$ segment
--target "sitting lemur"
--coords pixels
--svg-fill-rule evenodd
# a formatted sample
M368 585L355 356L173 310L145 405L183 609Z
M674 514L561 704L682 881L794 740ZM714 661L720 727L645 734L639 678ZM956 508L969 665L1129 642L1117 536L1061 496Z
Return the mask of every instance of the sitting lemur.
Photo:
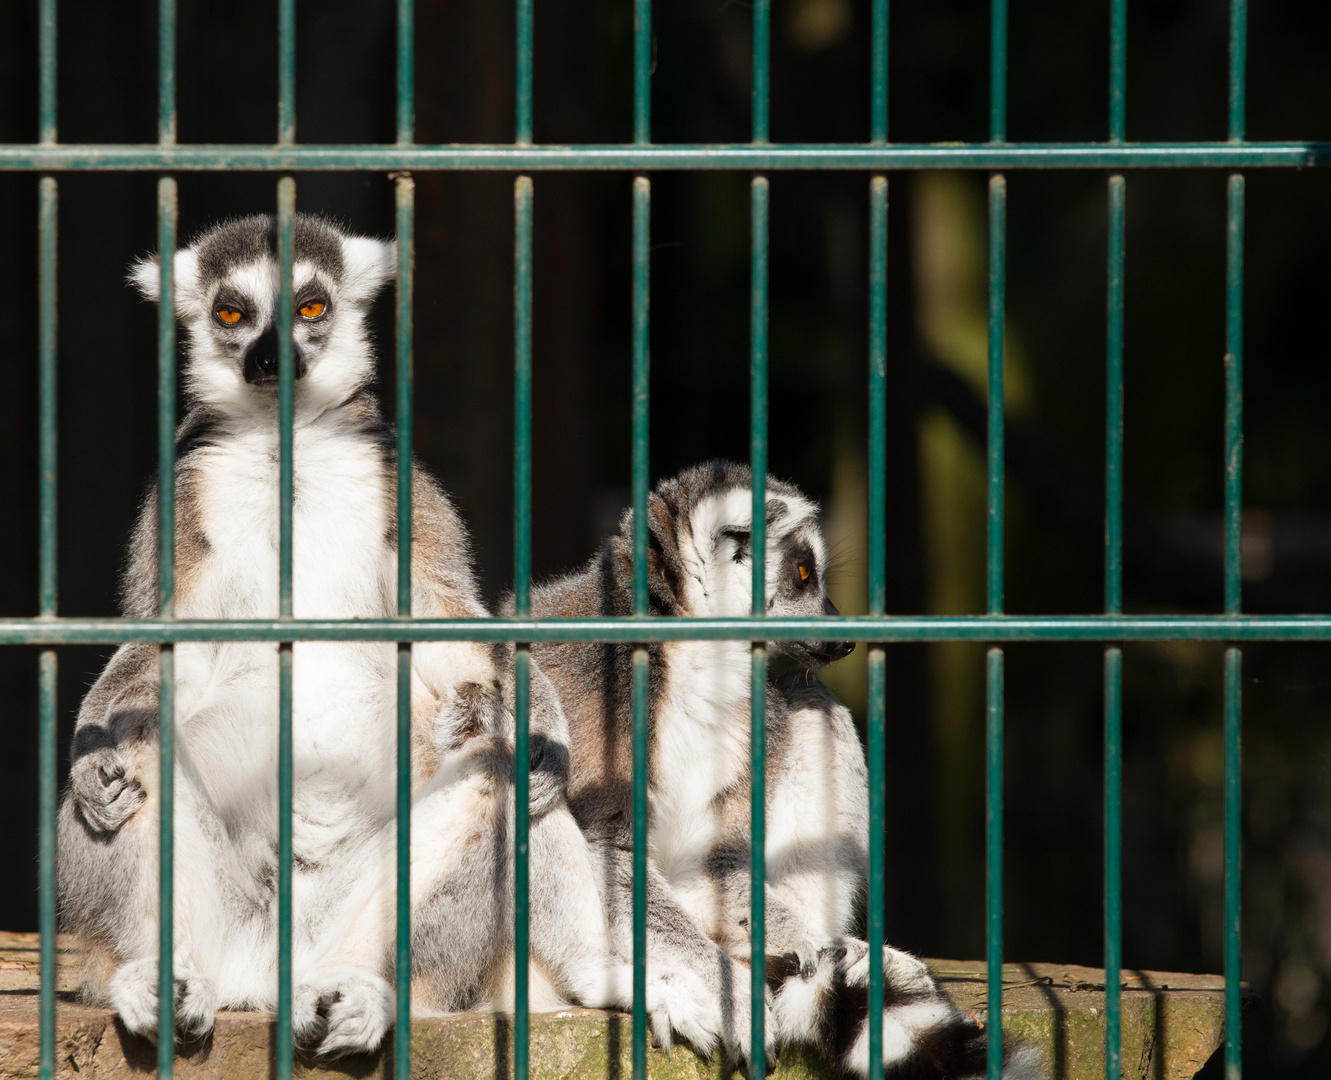
M766 950L769 956L769 1042L814 1042L838 1067L864 1075L868 1068L868 946L854 935L866 888L869 815L865 758L849 712L812 673L853 650L853 642L773 642L767 650L776 663L766 688ZM740 1055L748 1038L750 921L750 645L744 641L670 641L649 646L647 962L691 969L726 1010L725 1049ZM631 646L549 641L532 650L559 693L571 729L569 803L593 850L614 944L627 956L632 936L632 729ZM669 616L737 617L750 614L752 591L750 470L716 460L659 483L647 500L650 613ZM890 1076L958 1078L985 1074L984 1030L950 1004L919 959L885 948L882 1058ZM766 501L766 613L772 617L837 615L825 589L828 557L815 503L788 484L769 478ZM532 615L538 618L624 616L632 613L632 516L632 510L584 569L540 586L532 595ZM1006 1078L1038 1075L1038 1062L1023 1048L1013 1048L1004 1069Z

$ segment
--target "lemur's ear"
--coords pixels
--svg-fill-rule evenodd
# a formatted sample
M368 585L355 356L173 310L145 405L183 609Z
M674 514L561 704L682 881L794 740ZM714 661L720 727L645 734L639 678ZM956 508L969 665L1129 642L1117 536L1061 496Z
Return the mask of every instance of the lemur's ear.
M155 303L160 299L160 260L158 255L154 254L136 260L131 266L127 279L128 283L138 288L144 298Z
M174 279L174 291L177 310L183 314L188 297L192 297L197 283L197 254L191 249L177 250L173 261ZM139 289L144 298L155 303L160 301L160 255L155 254L135 260L127 276L128 282Z
M343 237L342 244L344 267L342 289L352 299L369 302L385 284L393 280L396 274L397 250L395 241L361 237Z
M647 515L649 536L648 551L649 575L649 590L652 598L665 614L673 615L686 614L681 607L681 583L685 570L679 553L678 540L679 520L674 508L658 494L651 492L648 497Z

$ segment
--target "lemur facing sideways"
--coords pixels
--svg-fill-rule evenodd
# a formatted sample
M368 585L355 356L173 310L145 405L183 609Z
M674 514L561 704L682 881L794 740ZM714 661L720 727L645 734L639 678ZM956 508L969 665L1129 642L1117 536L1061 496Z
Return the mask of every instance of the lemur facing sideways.
M810 672L852 651L853 643L785 642L770 645L769 657L795 665L795 673L770 677L766 693L766 947L776 1041L815 1042L840 1068L866 1073L868 945L852 936L867 878L868 798L865 759L849 713ZM729 1021L725 1029L727 1050L740 1051L749 1034L749 972L736 963L750 958L750 645L746 642L680 642L651 645L649 684L648 962L688 967L716 994ZM601 888L617 949L631 943L631 646L547 642L532 649L559 692L572 734L568 799L601 867ZM650 611L658 615L729 617L751 612L751 493L748 467L712 461L659 484L648 499ZM923 963L890 947L884 953L883 1059L890 1075L957 1078L984 1074L984 1033L940 994ZM804 617L837 613L826 593L827 554L814 503L789 484L768 479L766 510L768 615ZM632 613L632 512L584 570L544 585L533 593L532 612L536 617L621 616ZM1004 1076L1032 1075L1037 1063L1013 1054Z
M300 1044L328 1055L373 1048L391 1023L394 922L396 648L392 643L298 642L293 649L293 1029ZM176 309L189 337L185 381L191 405L177 437L176 614L182 618L274 618L278 613L278 446L275 309L279 292L274 220L260 215L217 225L175 256ZM206 1034L218 1007L272 1009L276 1000L278 649L273 643L179 643L175 649L175 1006L180 1034ZM467 643L417 643L412 648L413 803L412 818L413 1002L424 1013L512 1003L512 650ZM394 439L371 392L373 353L363 321L374 295L395 275L394 243L349 236L319 218L300 215L294 230L294 614L302 618L381 618L395 614L397 559ZM59 813L59 891L62 922L89 946L83 998L116 1008L130 1032L154 1036L158 1004L158 652L155 646L131 643L118 649L84 700L77 720L69 782ZM631 1005L632 968L612 958L595 888L593 863L565 801L567 725L552 687L537 668L532 677L531 912L534 1004ZM412 610L420 618L485 617L473 576L466 532L448 499L421 467L413 466ZM157 499L151 491L139 516L123 584L126 615L147 618L157 614ZM693 1032L702 1007L685 974L651 983L648 1004L666 1025ZM158 262L146 258L130 275L148 299L158 299Z

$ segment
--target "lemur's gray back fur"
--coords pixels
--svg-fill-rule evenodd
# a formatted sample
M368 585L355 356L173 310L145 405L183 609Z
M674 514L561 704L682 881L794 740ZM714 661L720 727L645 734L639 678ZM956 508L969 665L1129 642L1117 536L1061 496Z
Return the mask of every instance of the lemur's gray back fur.
M770 653L795 670L770 677L766 695L768 863L766 915L771 1027L768 1039L813 1042L849 1072L867 1071L867 946L857 936L867 869L868 805L864 755L848 712L811 672L849 650L849 644L796 642L770 645ZM649 961L688 965L719 999L728 1020L725 1048L742 1055L748 1035L747 970L731 966L748 958L750 855L748 645L713 642L649 645ZM601 890L621 949L631 944L631 786L632 782L631 645L549 642L532 649L558 690L571 728L569 804L602 863ZM654 616L745 616L750 606L748 548L750 471L742 465L714 460L657 484L648 500L650 606ZM885 953L884 1059L891 1076L960 1077L984 1073L983 1040L978 1028L946 1002L919 960L890 948ZM791 484L767 480L767 610L773 615L835 614L825 590L826 546L817 525L817 507ZM583 569L534 589L531 612L537 617L625 616L632 611L632 512ZM735 758L709 787L689 790L716 759ZM1015 1062L1007 1076L1025 1075Z

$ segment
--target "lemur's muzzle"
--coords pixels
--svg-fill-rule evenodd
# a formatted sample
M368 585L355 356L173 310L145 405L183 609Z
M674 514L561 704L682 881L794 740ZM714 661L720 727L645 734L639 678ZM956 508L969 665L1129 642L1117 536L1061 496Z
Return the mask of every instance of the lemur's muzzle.
M841 659L853 652L855 647L855 641L817 641L807 643L804 648L822 663L828 663ZM840 612L828 597L824 596L823 603L823 615L839 616Z
M244 361L244 374L246 382L250 384L276 382L278 375L278 347L276 326L269 326L264 332L247 350ZM299 345L293 342L294 377L300 379L306 372L307 366L303 359L303 351Z

